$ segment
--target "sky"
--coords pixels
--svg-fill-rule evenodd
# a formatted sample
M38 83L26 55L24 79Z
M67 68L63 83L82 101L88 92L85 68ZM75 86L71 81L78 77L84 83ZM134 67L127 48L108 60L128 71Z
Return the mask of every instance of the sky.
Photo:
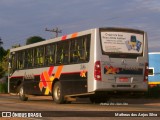
M45 31L45 28L52 29L58 27L63 31L59 36L89 29L99 27L122 27L133 28L143 30L148 33L149 49L150 52L160 52L160 0L0 0L0 36L3 42L2 46L6 49L10 49L12 45L18 44L25 45L26 39L32 36L41 36L42 38L49 39L53 37L53 33Z

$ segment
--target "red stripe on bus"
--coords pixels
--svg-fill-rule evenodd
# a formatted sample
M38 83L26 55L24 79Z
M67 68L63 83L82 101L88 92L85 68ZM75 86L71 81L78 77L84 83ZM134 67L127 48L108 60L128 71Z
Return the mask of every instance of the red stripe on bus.
M25 76L12 76L9 78L21 78L22 77L23 78Z
M65 36L62 36L61 40L66 40L67 36L68 35L63 35Z
M48 71L48 75L51 76L54 68L54 66L53 66L51 67L50 67Z
M80 71L76 72L65 72L60 74L80 74L82 72ZM25 76L13 76L10 78L17 78L22 77L23 78ZM40 76L40 74L35 74L37 75L33 75L36 76ZM51 74L54 76L56 74Z

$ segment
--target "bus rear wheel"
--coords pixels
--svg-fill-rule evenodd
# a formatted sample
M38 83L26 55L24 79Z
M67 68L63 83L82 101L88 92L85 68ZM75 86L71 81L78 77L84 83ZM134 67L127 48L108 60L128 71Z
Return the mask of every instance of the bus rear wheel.
M21 101L27 101L28 100L28 96L27 98L24 92L23 86L21 85L19 89L19 97Z
M62 90L62 86L60 82L59 81L55 83L53 88L52 91L52 96L54 101L59 104L65 103L64 94L63 96Z

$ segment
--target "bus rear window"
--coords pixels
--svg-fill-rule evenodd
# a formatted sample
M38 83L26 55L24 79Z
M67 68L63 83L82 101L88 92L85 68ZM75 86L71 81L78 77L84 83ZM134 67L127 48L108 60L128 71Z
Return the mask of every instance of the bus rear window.
M111 57L129 58L135 58L139 56L142 56L143 52L143 44L144 38L142 33L125 32L118 31L101 31L100 34L101 38L102 50L103 54L109 55Z

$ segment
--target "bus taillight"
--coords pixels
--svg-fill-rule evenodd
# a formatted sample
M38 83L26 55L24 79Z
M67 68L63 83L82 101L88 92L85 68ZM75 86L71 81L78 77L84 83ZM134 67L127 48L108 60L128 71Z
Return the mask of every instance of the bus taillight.
M101 75L101 68L100 61L96 61L95 63L94 72L94 76L96 80L101 81L102 80Z
M148 80L148 63L145 64L145 69L144 78L144 82L147 82Z

